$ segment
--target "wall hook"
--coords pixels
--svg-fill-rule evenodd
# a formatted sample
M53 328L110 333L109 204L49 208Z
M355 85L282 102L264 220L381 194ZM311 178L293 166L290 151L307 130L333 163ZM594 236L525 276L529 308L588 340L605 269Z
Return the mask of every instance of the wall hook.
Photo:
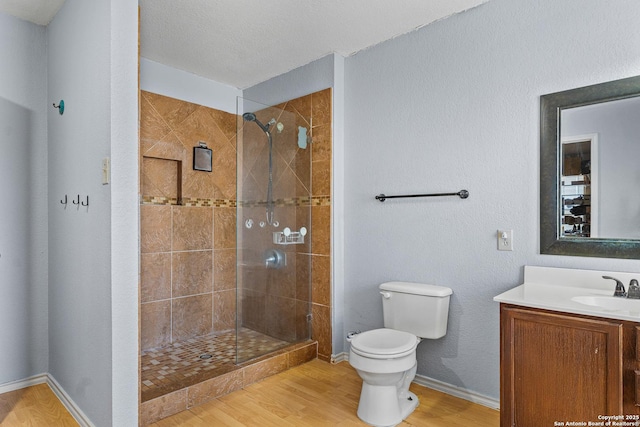
M57 105L54 103L53 102L53 107L59 109L59 114L62 115L63 115L64 111L64 100L60 100L59 105L55 106Z
M64 200L61 200L60 203L64 205L67 205L68 201L67 195L65 194Z
M89 197L87 194L86 199L86 204L85 202L81 202L81 205L84 206L89 206Z
M77 200L73 200L73 202L72 200L73 204L78 205L80 204L80 196L78 193L77 198Z

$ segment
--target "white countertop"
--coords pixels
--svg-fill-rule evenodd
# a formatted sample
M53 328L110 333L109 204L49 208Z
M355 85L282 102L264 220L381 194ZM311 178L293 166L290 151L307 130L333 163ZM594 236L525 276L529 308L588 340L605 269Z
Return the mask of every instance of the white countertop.
M637 304L637 310L616 310L590 305L583 304L572 300L572 298L582 296L612 296L615 289L615 281L603 279L603 275L615 277L623 282L626 290L630 281L633 277L640 281L640 273L616 272L588 270L580 270L544 267L525 266L525 279L524 283L495 297L494 301L528 307L608 318L640 322L640 300L630 300L632 306Z

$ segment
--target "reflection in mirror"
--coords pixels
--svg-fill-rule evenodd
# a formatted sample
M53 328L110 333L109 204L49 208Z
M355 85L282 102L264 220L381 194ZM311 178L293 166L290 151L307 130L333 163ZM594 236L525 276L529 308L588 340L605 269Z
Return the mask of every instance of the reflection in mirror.
M635 97L590 105L565 109L561 113L561 137L563 143L573 135L591 134L599 143L590 161L591 171L577 181L592 181L581 188L573 187L591 194L591 201L585 203L590 211L591 237L622 239L640 239L640 192L634 191L640 185L640 170L638 163L640 156L640 97Z
M598 175L597 168L591 165L597 165L597 134L583 136L561 137L561 169L560 192L561 197L560 210L560 237L596 237L598 233L597 227L598 223L597 182ZM564 124L564 111L562 115Z
M640 191L636 191L640 186L640 124L640 76L541 96L541 213L541 253L546 254L610 257L621 258L640 258Z

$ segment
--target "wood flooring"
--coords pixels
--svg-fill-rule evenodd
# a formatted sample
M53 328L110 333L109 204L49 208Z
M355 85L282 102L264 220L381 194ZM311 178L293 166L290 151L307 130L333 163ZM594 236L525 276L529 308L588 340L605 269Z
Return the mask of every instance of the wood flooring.
M65 427L70 426L77 427L78 424L53 392L45 383L2 394L0 394L0 426L5 427L21 427L25 426L36 427L45 427L58 426Z
M252 426L276 426L280 427L295 426L366 426L356 415L361 385L361 379L347 362L334 365L318 360L314 360L197 407L151 424L152 427L196 426L229 426L233 427ZM499 412L461 399L420 386L412 383L411 390L420 398L420 405L400 426L449 427L458 426L499 427Z
M366 426L356 416L361 384L360 378L347 362L333 365L316 359L235 392L154 423L151 427L196 426L227 426L234 427L257 426L262 427L315 426ZM467 401L420 386L412 383L411 390L420 398L420 405L400 426L447 427L463 426L486 427L499 427L499 412ZM45 383L0 395L0 427L30 427L79 426Z

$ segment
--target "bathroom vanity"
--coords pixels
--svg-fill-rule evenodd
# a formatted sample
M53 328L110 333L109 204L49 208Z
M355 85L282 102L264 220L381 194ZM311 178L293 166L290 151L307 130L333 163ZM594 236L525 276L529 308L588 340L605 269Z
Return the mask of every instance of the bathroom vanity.
M525 266L525 283L493 298L500 303L501 344L501 427L553 426L576 425L607 425L606 421L627 422L635 424L640 419L640 312L640 301L613 296L616 282L603 279L603 275L615 276L627 286L631 279L640 277L638 274Z

